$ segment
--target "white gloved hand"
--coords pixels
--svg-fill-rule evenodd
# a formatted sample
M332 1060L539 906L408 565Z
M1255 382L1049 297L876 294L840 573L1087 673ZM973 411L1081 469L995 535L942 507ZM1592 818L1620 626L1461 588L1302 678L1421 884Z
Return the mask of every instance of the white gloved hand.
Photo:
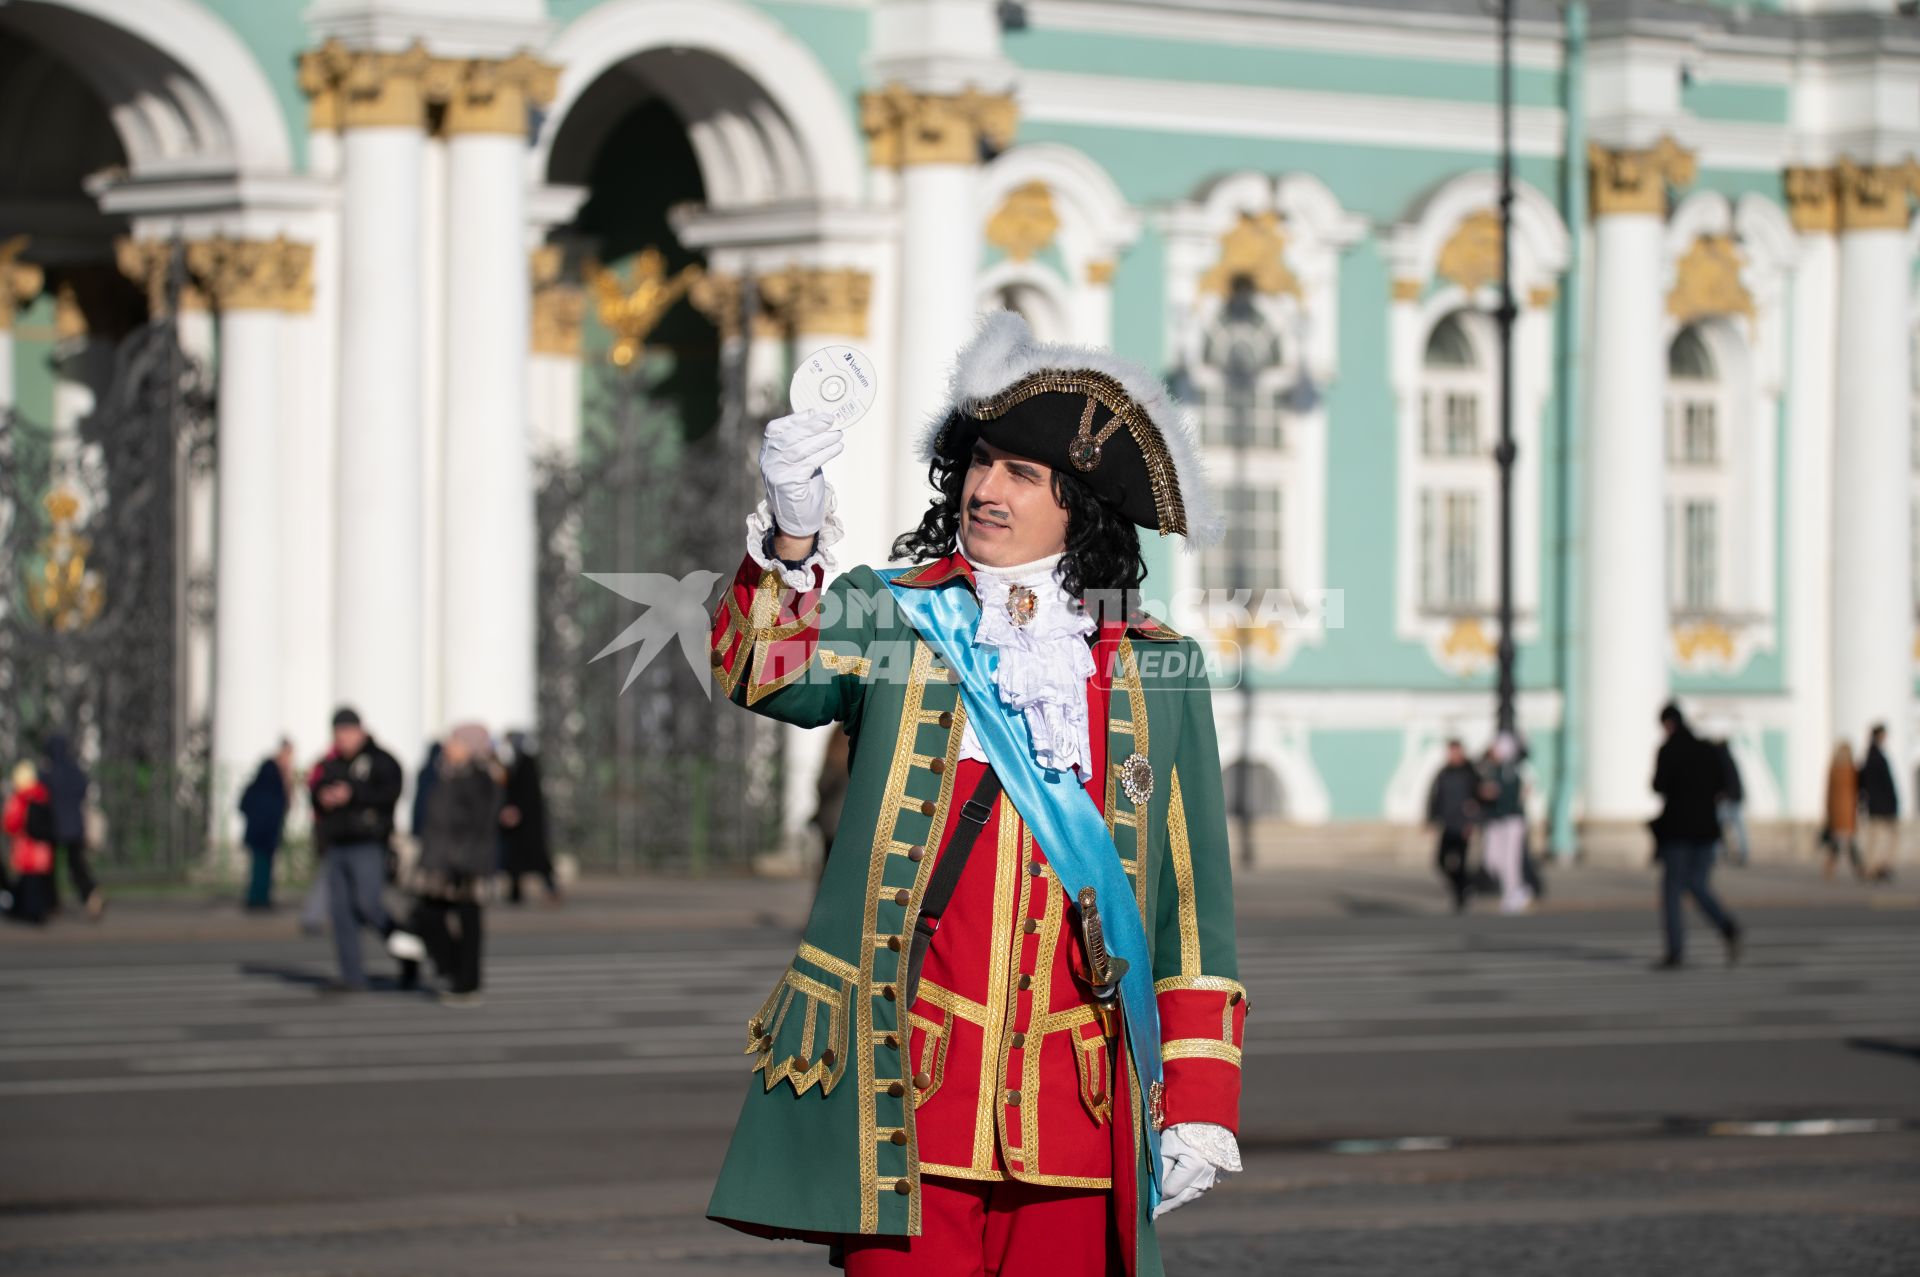
M1161 1176L1161 1200L1153 1213L1155 1219L1196 1199L1215 1186L1223 1174L1240 1170L1237 1145L1229 1131L1209 1124L1193 1123L1169 1126L1160 1134ZM1214 1150L1219 1162L1203 1152L1203 1148ZM1194 1135L1192 1142L1182 1133Z
M809 410L779 418L768 424L760 455L760 470L778 533L798 537L811 536L821 531L828 508L827 484L821 467L844 449L843 430L830 426L831 418L825 411Z

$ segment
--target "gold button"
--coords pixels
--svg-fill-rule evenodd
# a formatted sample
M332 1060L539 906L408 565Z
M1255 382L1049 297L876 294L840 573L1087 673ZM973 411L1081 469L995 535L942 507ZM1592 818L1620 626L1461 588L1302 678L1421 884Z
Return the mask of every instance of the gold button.
M1008 1090L1006 1100L1007 1105L1015 1107L1019 1106L1021 1102L1021 1092L1017 1090Z
M1030 868L1031 874L1036 877L1043 877L1045 872L1045 867L1043 863L1037 860L1031 863Z
M913 1082L915 1087L920 1090L927 1090L932 1084L932 1080L929 1074L923 1072L914 1074Z
M715 667L720 667L724 665L726 658L725 652L722 648L716 647L710 650L710 658L711 664Z
M891 1002L896 1000L896 992L894 986L890 985L884 985L881 990L883 998Z
M936 776L944 773L946 767L945 760L939 756L931 759L928 765L928 770Z
M939 715L937 721L938 726L944 729L952 727L953 717L952 712L942 711Z
M924 858L926 847L922 844L911 846L906 853L908 858L911 862L918 863Z
M895 1190L897 1194L905 1196L910 1194L912 1190L909 1182L903 1179L895 1182Z
M884 1046L889 1049L897 1049L899 1044L897 1035L888 1032L882 1039Z
M1037 932L1040 924L1037 919L1029 917L1024 922L1023 929L1026 934L1033 934Z
M901 948L901 941L899 936L889 936L886 942L886 946L890 951L899 952Z
M796 1055L792 1058L791 1065L792 1069L796 1071L804 1071L808 1066L808 1061L804 1056Z
M1023 1049L1026 1041L1026 1035L1022 1032L1016 1032L1012 1035L1011 1042L1012 1049Z
M833 1067L837 1059L836 1052L830 1048L823 1051L820 1058L821 1063L829 1068Z
M1032 976L1024 973L1019 976L1017 984L1019 989L1023 990L1030 989L1032 982Z
M888 1095L895 1098L901 1098L904 1094L904 1085L897 1081L890 1084L888 1088Z
M890 1142L896 1146L904 1146L907 1141L906 1133L902 1130L896 1130L890 1134Z
M1240 1004L1243 996L1239 991L1235 991L1230 995L1229 1006Z
M896 904L904 906L908 904L911 898L911 890L902 888L895 891L893 898Z
M923 800L920 804L920 813L931 818L936 809L936 803L932 800Z

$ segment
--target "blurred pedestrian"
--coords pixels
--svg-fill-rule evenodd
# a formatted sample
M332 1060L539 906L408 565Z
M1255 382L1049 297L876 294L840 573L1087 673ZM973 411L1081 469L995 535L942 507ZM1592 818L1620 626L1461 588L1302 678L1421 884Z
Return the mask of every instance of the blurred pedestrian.
M534 874L544 885L548 903L559 904L560 897L549 840L549 827L542 780L534 740L529 734L517 730L507 733L508 755L504 802L499 811L501 857L508 882L508 902L518 904L523 900L522 877Z
M1486 819L1483 837L1483 857L1487 868L1500 884L1502 913L1524 912L1532 903L1533 893L1527 885L1524 865L1526 833L1524 808L1525 788L1519 765L1520 749L1516 736L1502 731L1489 749L1486 769L1481 777L1480 796Z
M439 773L438 765L444 749L440 740L435 740L430 743L422 765L416 776L408 829L417 844L425 828L428 797L437 781Z
M495 759L486 730L475 723L454 728L443 744L419 836L420 854L408 884L415 900L411 924L449 983L442 1001L455 1006L477 1002L481 982L482 894L495 871L504 774Z
M1862 880L1866 877L1858 840L1858 775L1848 743L1840 740L1835 746L1827 777L1825 823L1820 840L1826 852L1822 875L1831 881L1837 862L1843 850L1849 860L1855 877Z
M1723 839L1731 862L1743 868L1750 861L1750 843L1744 819L1744 789L1741 775L1729 740L1722 740L1714 744L1722 778L1716 809Z
M12 770L10 790L0 817L0 827L11 839L9 860L13 878L9 916L21 922L43 924L52 908L54 863L53 840L55 829L48 791L32 762L22 761Z
M354 709L342 708L333 717L333 747L314 771L311 790L316 828L324 838L328 905L340 976L329 988L336 991L363 990L368 986L359 944L359 928L364 926L387 938L396 930L381 900L394 825L394 810L404 788L401 768L391 755L372 740Z
M305 783L312 812L309 828L313 864L312 877L300 911L299 927L303 934L318 936L327 930L331 913L328 896L325 857L326 850L325 827L319 818L319 809L312 799L313 791L318 787L325 763L324 757L309 769Z
M272 882L275 857L281 844L293 790L293 748L291 742L283 738L273 756L263 760L240 800L239 809L244 821L243 842L250 855L249 884L243 906L250 911L272 910Z
M1721 834L1716 804L1724 781L1715 747L1693 734L1677 705L1670 703L1659 714L1667 738L1658 752L1652 787L1665 800L1661 813L1649 824L1656 841L1655 857L1663 866L1662 901L1666 953L1655 969L1670 970L1683 966L1685 939L1682 897L1687 894L1722 934L1729 964L1738 960L1742 930L1711 891L1710 877Z
M1885 884L1892 880L1898 851L1898 797L1892 770L1884 748L1887 730L1884 724L1875 724L1871 729L1868 747L1859 771L1858 786L1861 804L1865 810L1863 853L1868 879Z
M1450 885L1455 912L1465 912L1471 894L1472 878L1469 862L1470 834L1480 812L1479 793L1480 778L1458 738L1446 741L1446 761L1432 781L1427 804L1427 825L1438 832L1437 866Z
M74 757L68 737L56 733L48 738L42 779L48 791L53 821L53 843L57 861L64 861L68 877L76 896L92 919L98 920L104 912L106 900L91 872L87 856L86 817L85 809L90 779ZM57 876L52 883L53 908L59 908Z

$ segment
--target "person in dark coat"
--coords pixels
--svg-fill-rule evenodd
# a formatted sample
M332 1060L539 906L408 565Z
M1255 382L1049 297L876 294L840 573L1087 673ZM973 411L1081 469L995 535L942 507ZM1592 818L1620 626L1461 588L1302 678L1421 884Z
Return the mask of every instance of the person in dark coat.
M443 1002L459 1006L477 1001L481 980L482 892L495 871L503 775L498 767L485 729L474 723L455 728L444 742L420 832L420 855L408 883L416 902L411 923L437 966L449 978Z
M1729 964L1738 960L1742 929L1711 891L1710 874L1721 835L1717 805L1725 781L1716 747L1692 733L1677 705L1669 703L1659 717L1667 739L1658 752L1652 787L1665 800L1662 811L1650 824L1656 843L1655 857L1663 866L1662 903L1667 953L1655 968L1668 971L1683 966L1685 937L1681 897L1691 895L1699 909L1719 930L1725 942Z
M57 858L64 860L68 877L76 895L92 919L99 920L107 903L91 872L87 857L85 809L90 779L75 758L68 737L57 734L47 738L42 780L47 788L53 816L54 835L53 844ZM54 907L58 908L57 880L54 886Z
M532 739L524 732L514 731L507 734L510 758L506 770L505 800L499 814L502 861L508 881L508 902L518 904L523 901L522 878L528 875L537 875L543 883L550 903L559 903L560 895L551 854L547 813L539 764Z
M1717 806L1717 814L1732 863L1744 867L1750 860L1750 845L1744 818L1744 789L1741 775L1729 741L1721 740L1714 745L1721 769L1722 786Z
M1863 855L1869 880L1882 883L1891 882L1898 849L1898 797L1892 769L1884 748L1887 734L1885 724L1875 724L1871 730L1868 747L1858 774L1858 792L1865 816Z
M250 911L270 911L273 907L271 896L274 860L281 843L293 792L293 748L290 741L282 739L275 754L262 762L240 800L239 809L244 821L243 842L250 855L250 872L244 907Z
M443 754L443 744L436 739L430 744L422 766L417 775L410 817L409 830L416 840L421 837L425 828L428 798L439 776L438 766Z
M368 987L359 945L359 927L365 926L390 939L395 930L382 899L394 825L394 811L404 786L401 766L366 733L357 712L343 707L333 717L334 746L314 770L310 782L317 838L324 843L328 906L340 975L334 990L358 990Z
M1438 832L1436 863L1451 887L1455 912L1465 912L1471 894L1472 878L1469 866L1469 839L1481 811L1478 796L1480 780L1478 771L1469 760L1460 741L1454 738L1446 743L1446 762L1432 780L1427 805L1427 825Z

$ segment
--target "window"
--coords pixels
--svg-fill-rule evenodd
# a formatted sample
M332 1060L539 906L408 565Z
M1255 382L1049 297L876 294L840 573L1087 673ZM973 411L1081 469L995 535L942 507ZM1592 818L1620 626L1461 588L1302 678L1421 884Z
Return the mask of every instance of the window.
M1698 327L1688 327L1676 336L1669 351L1665 422L1668 499L1666 532L1669 606L1678 618L1723 614L1729 603L1729 537L1732 494L1726 431L1728 424L1728 392L1711 348Z
M1263 590L1287 585L1295 575L1286 568L1286 557L1293 549L1285 521L1296 515L1287 492L1297 462L1289 429L1296 376L1281 337L1248 288L1238 287L1199 336L1196 365L1190 369L1193 397L1199 409L1201 439L1211 473L1221 477L1221 503L1228 529L1224 540L1201 554L1202 585L1207 588Z
M1494 584L1489 569L1494 560L1492 516L1496 503L1497 470L1492 457L1492 384L1481 341L1472 328L1481 317L1454 311L1435 324L1425 350L1420 394L1421 478L1417 492L1419 531L1419 598L1422 611L1435 614L1473 614L1491 609Z
M1285 586L1288 575L1284 569L1283 492L1273 484L1240 484L1226 488L1221 494L1228 532L1221 542L1203 551L1202 568L1205 581L1211 585L1243 584L1257 589ZM1246 564L1245 575L1234 572L1237 557L1244 552Z

